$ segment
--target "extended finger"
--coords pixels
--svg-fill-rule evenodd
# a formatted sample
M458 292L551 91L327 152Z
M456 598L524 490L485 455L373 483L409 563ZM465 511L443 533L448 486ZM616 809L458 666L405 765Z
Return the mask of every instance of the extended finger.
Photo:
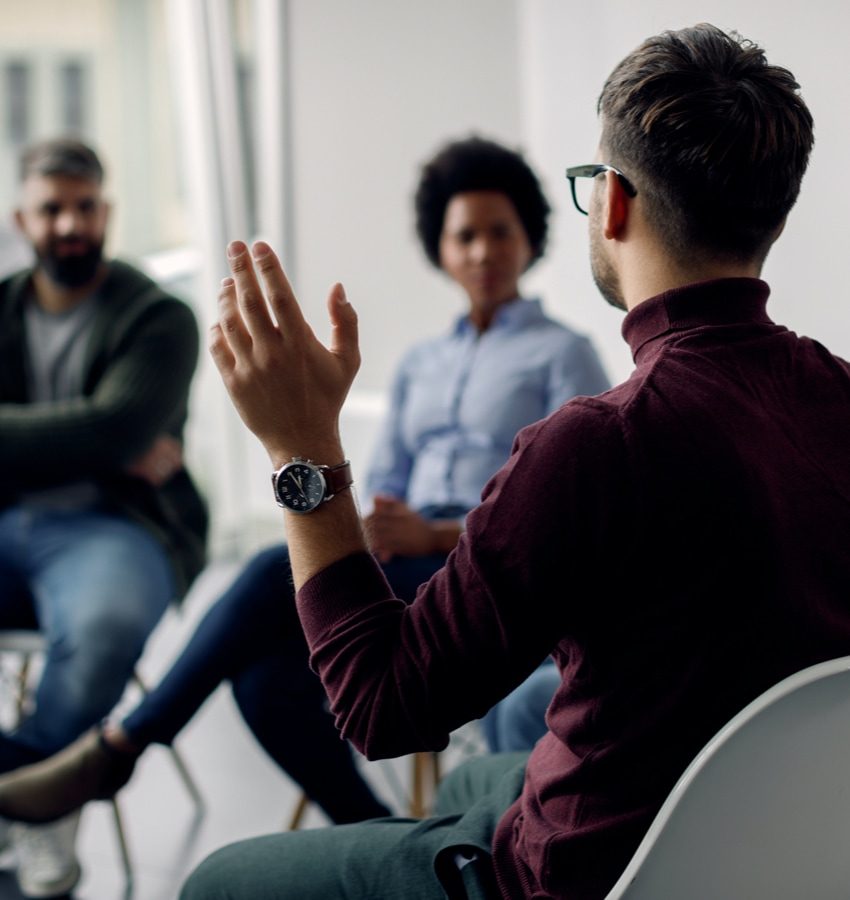
M235 358L227 342L220 324L216 323L209 330L208 348L211 356L217 368L222 376L229 374L235 366Z
M269 245L263 241L256 241L253 246L252 251L255 264L261 275L265 286L269 304L284 335L303 328L307 324L278 257Z
M251 257L244 242L236 240L231 242L227 248L228 263L235 283L235 296L246 329L253 337L265 337L275 330L263 292L258 281Z
M238 288L233 278L228 277L222 280L218 298L219 325L223 336L231 352L237 357L250 352L252 345L252 340L238 302Z
M332 329L330 340L330 350L338 357L343 359L352 373L358 370L360 363L360 355L358 339L359 332L357 313L348 301L343 286L338 283L332 287L327 303Z

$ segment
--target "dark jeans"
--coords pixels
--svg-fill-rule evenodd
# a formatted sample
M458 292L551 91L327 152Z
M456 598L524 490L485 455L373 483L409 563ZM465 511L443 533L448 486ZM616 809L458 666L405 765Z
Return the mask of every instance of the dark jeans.
M224 679L229 681L242 717L266 752L335 823L353 822L388 814L387 808L376 798L358 770L348 744L341 740L327 707L325 692L317 676L308 668L308 649L296 611L287 547L279 545L260 552L247 565L231 586L206 613L183 651L159 684L122 722L129 737L141 747L151 743L169 744ZM416 587L443 564L443 557L431 557L423 559L395 560L384 568L397 595L410 600Z
M386 817L356 824L269 835L232 844L210 855L190 876L180 893L181 900L368 900L488 900L498 896L489 852L496 824L521 791L528 753L487 755L473 759L449 773L439 788L435 816L422 820ZM465 857L476 856L472 864L459 871L454 859L459 851Z

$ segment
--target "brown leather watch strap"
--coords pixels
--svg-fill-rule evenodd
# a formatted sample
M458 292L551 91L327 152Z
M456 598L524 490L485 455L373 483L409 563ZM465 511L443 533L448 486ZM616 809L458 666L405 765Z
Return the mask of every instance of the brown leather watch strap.
M325 500L328 500L338 493L350 487L353 483L350 461L346 460L339 464L334 466L321 466L319 467L326 481L327 489Z

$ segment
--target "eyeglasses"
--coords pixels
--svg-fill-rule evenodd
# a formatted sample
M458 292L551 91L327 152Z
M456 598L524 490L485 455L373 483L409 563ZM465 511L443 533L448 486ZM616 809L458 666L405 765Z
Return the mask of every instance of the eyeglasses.
M628 196L635 197L638 192L624 174L614 167L606 164L590 164L567 168L565 174L570 183L572 195L576 207L583 215L588 215L590 200L590 192L592 188L592 180L600 174L610 171L614 173ZM581 187L577 188L577 180L578 179L592 179L588 182L580 182Z

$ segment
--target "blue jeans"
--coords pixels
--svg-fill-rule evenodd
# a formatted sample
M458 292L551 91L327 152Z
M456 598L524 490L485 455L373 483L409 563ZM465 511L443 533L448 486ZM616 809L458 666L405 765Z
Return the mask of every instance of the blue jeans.
M6 771L53 754L107 715L120 699L148 637L175 596L174 574L164 549L146 529L128 519L94 509L82 511L56 510L15 506L0 511L0 628L36 626L46 635L47 647L44 668L37 688L34 711L12 735L0 735L0 771Z

